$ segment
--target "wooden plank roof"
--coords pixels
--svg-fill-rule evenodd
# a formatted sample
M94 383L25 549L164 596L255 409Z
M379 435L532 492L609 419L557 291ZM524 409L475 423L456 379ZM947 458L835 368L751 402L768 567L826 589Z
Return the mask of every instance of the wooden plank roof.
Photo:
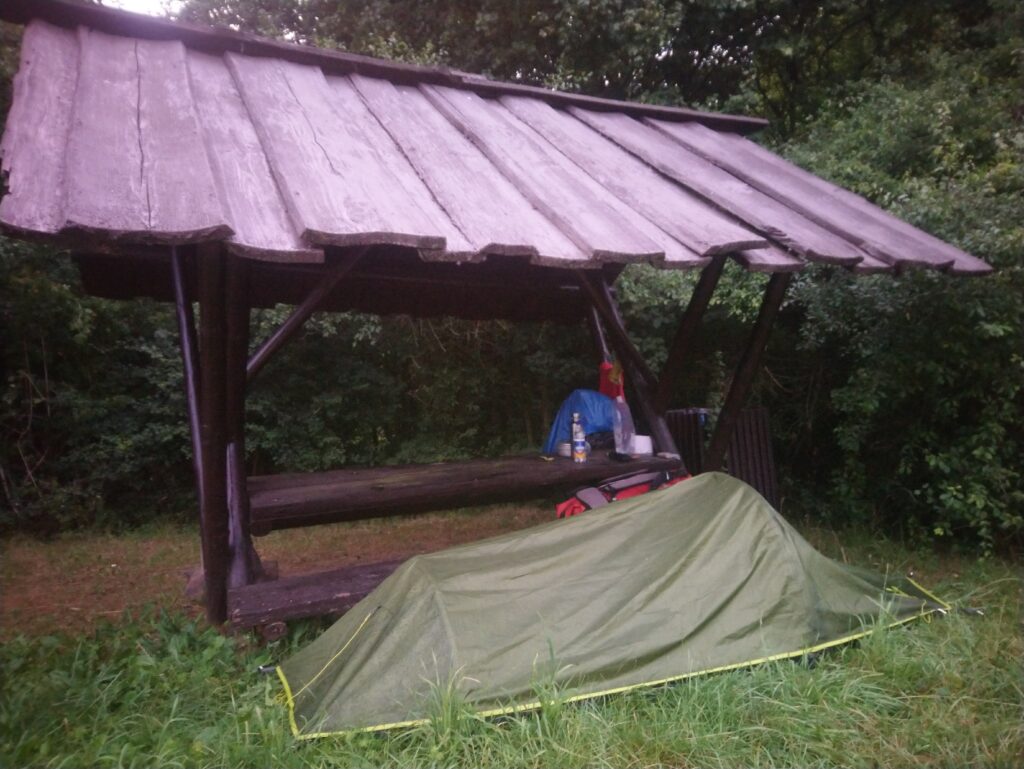
M544 267L589 268L640 261L668 268L702 268L714 254L729 253L748 269L767 272L799 270L807 260L841 265L865 274L916 265L963 275L989 272L987 263L906 224L853 194L803 171L743 136L764 124L757 119L610 101L494 81L445 69L411 66L52 0L8 0L0 17L26 24L13 102L0 149L10 191L0 203L0 226L10 234L74 243L81 248L166 246L218 241L245 258L286 264L323 262L325 249L370 245L415 249L425 262L474 263L514 257Z

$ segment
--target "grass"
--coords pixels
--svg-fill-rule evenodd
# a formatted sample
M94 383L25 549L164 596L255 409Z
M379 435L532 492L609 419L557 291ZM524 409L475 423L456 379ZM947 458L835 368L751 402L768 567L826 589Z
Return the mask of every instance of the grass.
M810 661L775 663L583 703L567 704L549 687L538 692L545 704L538 712L499 719L480 719L464 707L448 687L438 686L433 721L405 731L298 742L291 738L275 678L256 674L256 666L278 660L316 635L324 625L313 621L295 625L286 640L259 648L248 637L226 638L179 612L148 611L101 624L83 635L15 636L0 646L4 693L0 702L0 766L555 766L1018 766L1024 763L1024 683L1020 567L1008 561L942 555L853 532L839 533L804 527L803 532L828 554L864 565L914 572L943 597L985 609L984 617L954 616L878 633Z

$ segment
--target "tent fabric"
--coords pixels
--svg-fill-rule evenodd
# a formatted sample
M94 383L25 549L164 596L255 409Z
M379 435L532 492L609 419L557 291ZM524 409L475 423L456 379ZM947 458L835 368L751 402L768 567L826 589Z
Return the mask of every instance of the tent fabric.
M544 454L556 454L558 443L571 441L571 429L572 413L578 413L586 434L613 431L614 407L613 399L596 391L587 389L576 389L563 402L553 421L549 435L543 449Z
M357 730L375 730L415 724L429 718L432 689L455 687L459 696L480 713L491 715L538 707L537 687L554 685L570 701L813 652L863 636L880 622L897 624L949 608L912 581L838 563L816 552L753 488L724 474L709 473L673 487L613 504L582 516L427 555L412 558L321 636L278 667L296 737L309 738Z

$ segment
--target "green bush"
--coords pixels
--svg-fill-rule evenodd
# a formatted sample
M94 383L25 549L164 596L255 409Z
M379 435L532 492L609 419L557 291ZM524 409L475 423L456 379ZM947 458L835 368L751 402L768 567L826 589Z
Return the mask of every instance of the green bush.
M954 279L932 273L912 272L900 277L853 280L828 269L800 276L792 297L804 314L800 326L800 348L831 394L816 405L816 440L831 445L809 465L791 467L794 478L827 495L832 512L886 522L941 537L966 535L989 547L1024 534L1024 431L1024 225L1024 127L1008 119L1018 107L1022 79L999 74L1000 50L986 57L934 53L931 76L918 82L883 81L864 85L858 94L834 105L784 149L797 162L880 203L902 218L991 261L998 272L981 279ZM827 477L827 490L813 480Z

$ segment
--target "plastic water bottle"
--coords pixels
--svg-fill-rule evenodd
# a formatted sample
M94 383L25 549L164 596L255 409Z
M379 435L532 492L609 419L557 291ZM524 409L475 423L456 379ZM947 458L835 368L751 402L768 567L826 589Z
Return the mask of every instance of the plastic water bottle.
M588 448L585 431L580 419L580 415L577 411L572 414L571 436L572 442L572 456L574 463L586 463L588 458Z
M623 396L619 395L615 398L613 420L613 428L615 447L616 452L623 454L632 455L635 451L634 441L635 427L629 407Z

